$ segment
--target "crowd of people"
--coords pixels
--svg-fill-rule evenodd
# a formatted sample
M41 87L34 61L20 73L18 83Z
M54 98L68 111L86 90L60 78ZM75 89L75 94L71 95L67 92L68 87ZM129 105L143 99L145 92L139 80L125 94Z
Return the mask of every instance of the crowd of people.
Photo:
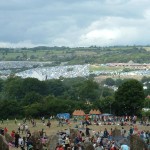
M22 150L32 150L33 148L33 144L34 144L31 140L31 138L32 134L29 128L29 124L31 128L32 127L36 127L37 125L36 126L36 121L33 119L29 119L28 122L26 118L25 117L22 121L22 123L17 123L17 119L15 117L15 121L14 121L17 128L17 130L12 130L10 134L8 131L9 130L6 126L3 130L3 128L0 129L0 134L4 136L6 135L6 134L10 136L8 144L10 148L20 148ZM44 148L46 149L42 148L44 149L42 150L47 150L46 145L45 145L47 136L45 131L43 130L45 129L40 129L42 130L38 131L40 136L40 140L42 141L43 147L46 147ZM48 119L47 123L46 120L42 118L41 121L43 124L50 128L51 124L50 119ZM2 118L1 123L2 124L4 124L8 125L8 118L5 122Z
M84 124L83 125L83 120L79 120L78 118L72 119L68 121L68 119L59 118L57 121L58 121L58 127L63 126L64 126L69 129L67 129L63 131L57 132L58 138L58 142L55 148L55 150L84 150L85 144L88 143L95 149L93 150L129 150L130 148L130 137L135 134L146 143L148 148L150 149L150 131L148 130L140 130L138 129L138 125L142 125L141 123L137 124L136 119L138 119L134 116L131 120L125 117L117 117L117 119L114 117L106 117L100 118L103 120L94 119L90 119ZM0 134L4 135L7 133L11 136L12 140L12 141L9 142L9 147L14 147L19 148L22 150L32 150L34 144L32 140L31 139L32 134L30 130L31 126L32 128L37 127L37 122L33 119L29 119L27 122L26 118L24 119L23 119L22 123L18 123L17 119L16 118L14 122L17 127L17 130L12 130L11 133L7 127L3 128L5 129L0 129ZM45 130L41 128L42 129L38 131L40 135L40 139L39 139L43 145L43 150L48 150L47 145L48 136ZM115 137L113 134L113 129L114 131L115 126L110 126L113 128L108 128L108 127L107 123L111 121L114 122L119 125L120 129L120 135ZM41 121L40 122L49 128L50 128L53 123L54 117L50 117L48 120L43 117L41 117ZM75 125L74 126L73 128L76 132L73 137L68 125L71 123ZM95 125L99 127L97 131L93 130L91 125ZM7 120L3 121L2 119L1 124L6 124L6 125L10 122ZM129 126L128 130L123 126ZM105 129L101 128L104 125ZM99 124L100 121L104 123Z
M136 125L135 126L131 126L129 130L127 132L124 128L124 127L121 128L121 132L120 136L114 137L113 136L113 131L112 127L108 132L107 128L104 129L97 132L96 132L89 128L90 127L86 125L86 127L84 128L79 128L77 131L77 133L74 139L71 139L71 135L65 132L61 132L59 135L59 142L57 146L56 145L56 150L84 150L84 143L91 143L92 147L93 145L94 150L129 150L130 148L130 140L129 142L130 136L137 134L145 143L146 143L148 148L150 149L150 140L149 142L150 136L150 132L148 131L139 131Z
M86 121L86 119L80 120L80 123L78 123L78 118L74 118L72 122L76 123L75 127L78 131L75 138L71 139L70 135L65 133L61 133L59 137L60 138L57 148L56 146L56 150L84 150L84 143L91 143L94 149L95 150L129 150L130 148L130 138L132 135L136 135L143 141L144 141L148 148L149 150L150 148L150 134L149 130L140 130L138 129L138 125L143 126L148 126L148 120L143 119L138 122L137 121L137 117L135 116L120 116L122 117L114 116L104 116L106 117L96 118L95 116L92 120L90 116ZM97 132L91 129L89 125L93 125L93 124L101 127L106 125L108 128L108 125L118 125L121 127L119 136L114 136L113 134L113 130L115 129L111 128L109 131L106 127L104 130L97 131ZM126 130L123 126L126 126L130 129Z

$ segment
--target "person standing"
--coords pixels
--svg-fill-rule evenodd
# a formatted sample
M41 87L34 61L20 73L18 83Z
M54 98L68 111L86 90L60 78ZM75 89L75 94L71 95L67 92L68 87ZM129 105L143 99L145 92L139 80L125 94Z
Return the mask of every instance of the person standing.
M106 128L105 127L104 134L104 138L108 138L109 133L108 132Z
M11 135L11 136L14 141L15 137L15 132L16 131L12 130Z
M19 143L19 137L20 137L17 131L15 134L15 147L19 148L18 147Z
M17 124L17 119L15 117L15 124Z
M26 123L25 128L25 132L28 133L29 129L28 125Z
M5 134L6 132L7 134L8 130L5 126L4 131Z
M31 136L31 132L28 130L26 137L27 137L27 142L29 140Z
M50 129L51 124L50 120L49 119L47 125Z
M70 147L70 141L68 135L65 139L65 150L69 149L67 148Z
M21 150L25 150L24 145L23 137L22 139L20 136L18 142L21 149Z
M90 131L89 133L90 130L86 124L86 136L90 136Z
M133 128L131 126L129 132L131 136L133 133Z

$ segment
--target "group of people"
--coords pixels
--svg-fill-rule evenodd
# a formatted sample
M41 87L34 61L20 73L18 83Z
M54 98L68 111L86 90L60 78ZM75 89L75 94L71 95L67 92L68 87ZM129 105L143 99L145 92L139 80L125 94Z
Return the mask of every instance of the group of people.
M83 125L88 124L86 125L91 125L92 123L98 125L118 125L116 124L127 125L136 124L137 118L137 116L115 116L112 115L108 116L95 116L91 118L91 116L89 116L84 118L83 117L81 122L82 124ZM76 118L74 118L74 122L77 122L78 119Z
M59 142L55 150L84 150L85 143L90 143L94 150L130 150L130 137L135 134L142 140L146 143L148 148L150 149L150 132L148 131L139 131L137 128L137 126L131 126L129 130L125 130L123 126L120 130L120 134L121 133L119 137L115 137L113 134L113 129L107 130L107 128L106 128L103 130L96 132L89 128L91 127L87 126L83 129L77 129L77 131L76 135L72 140L71 134L69 134L65 132L60 132L59 137ZM142 148L141 150L143 150Z
M33 146L34 144L32 140L31 139L32 133L30 131L29 126L32 127L36 127L36 121L33 119L28 119L28 122L26 118L24 118L21 123L16 124L16 118L15 120L15 124L17 128L17 130L12 130L11 133L7 127L3 128L0 129L0 134L4 136L9 135L9 139L8 146L14 148L12 147L19 148L22 150L33 150ZM47 150L45 143L46 143L46 138L47 136L45 131L43 130L45 129L40 129L42 130L38 131L40 136L40 139L43 145L43 149L45 146L45 150ZM48 120L46 125L50 128L51 123L49 118L49 120ZM45 125L45 121L44 124L42 121L43 125ZM5 124L4 122L3 120L3 124ZM29 124L31 125L28 125Z
M78 130L78 131L74 139L71 139L70 135L69 135L65 132L61 132L59 135L59 141L58 145L57 145L55 150L83 150L84 144L85 143L90 143L95 150L117 150L122 147L122 148L122 150L126 150L126 149L123 149L123 147L127 147L128 149L129 150L129 147L128 145L122 144L119 148L118 144L117 147L115 141L113 141L111 140L112 132L112 128L109 133L105 127L105 129L104 131L96 132L91 134L90 131L91 130L87 125L85 129L86 130Z
M9 136L10 136L8 146L10 147L14 147L19 148L19 146L21 150L25 150L25 147L27 147L27 150L32 150L31 148L33 147L30 141L31 133L29 130L24 135L22 138L20 134L18 131L12 130L12 131ZM7 131L8 133L8 129L5 127L3 130L2 128L0 134L4 136L4 135L8 134Z
M91 142L95 150L129 150L130 148L130 144L129 140L130 136L134 135L135 134L146 143L147 146L150 150L150 132L145 130L139 131L137 127L137 117L135 116L124 116L120 117L114 116L111 117L109 116L101 118L93 118L95 119L89 118L87 121L86 118L82 119L80 119L80 124L76 124L75 127L79 132L73 142L71 138L69 147L66 148L65 136L63 139L64 142L63 143L59 143L59 146L56 147L56 150L68 150L66 149L77 150L83 150L83 146L85 142ZM100 127L104 125L117 125L123 127L119 130L121 130L121 137L120 135L121 140L124 140L124 143L120 143L116 142L119 140L113 140L114 138L112 134L112 127L109 133L106 127L104 131L97 132L94 134L89 133L94 131L88 127L92 124L99 125L100 125ZM75 117L73 120L74 123L78 123L79 119ZM138 121L138 125L142 126L145 124L141 124L141 120L139 123ZM125 125L128 129L130 126L130 129L126 130L124 128ZM102 123L103 121L103 125Z
M142 130L138 130L138 128L135 121L130 128L128 128L124 127L124 124L117 127L120 128L121 133L119 138L124 142L119 144L118 139L116 140L113 134L113 132L114 128L107 128L107 126L103 126L105 129L101 128L102 126L98 126L98 131L93 130L90 126L94 124L94 119L92 122L90 119L90 123L89 125L88 121L84 124L85 125L80 127L81 123L80 125L78 118L75 123L79 123L79 126L74 128L76 132L73 137L70 131L69 126L65 126L69 129L68 130L62 131L58 133L58 142L55 148L55 150L84 150L85 144L88 143L95 149L93 150L129 150L130 148L129 137L133 135L134 134L138 135L147 145L149 148L150 146L150 131ZM9 133L12 138L12 140L13 141L9 142L9 146L12 147L21 148L21 150L32 150L33 148L34 143L31 139L32 134L30 131L30 127L35 127L39 125L39 122L36 126L36 121L33 119L29 119L29 123L26 119L23 119L22 123L15 123L17 127L17 128L16 132L14 129L11 133L7 131L10 130L5 127L1 133L0 134L4 135L5 133ZM41 128L39 132L41 141L45 150L47 150L46 146L48 137L46 132L45 130ZM41 119L41 124L42 124L48 127L47 129L49 129L51 125L51 121L50 117L47 121L43 116ZM58 127L63 125L64 121L63 119L59 119L58 122ZM67 123L71 121L70 120L68 121L67 119ZM122 121L121 119L120 122ZM126 121L125 119L124 122Z

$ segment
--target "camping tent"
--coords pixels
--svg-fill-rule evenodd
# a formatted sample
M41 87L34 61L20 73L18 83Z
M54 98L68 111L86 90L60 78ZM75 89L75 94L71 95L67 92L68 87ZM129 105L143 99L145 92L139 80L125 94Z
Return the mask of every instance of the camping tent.
M61 113L57 114L58 119L59 118L66 119L70 119L70 114L68 113Z

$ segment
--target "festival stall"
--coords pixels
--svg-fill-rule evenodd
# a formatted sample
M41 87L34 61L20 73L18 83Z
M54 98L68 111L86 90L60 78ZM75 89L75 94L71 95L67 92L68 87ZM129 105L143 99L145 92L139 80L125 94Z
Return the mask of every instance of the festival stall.
M95 119L99 119L99 117L101 114L100 110L96 109L98 110L94 109L93 111L93 109L89 112L90 118L94 120Z
M72 114L74 118L78 118L83 119L85 115L85 112L82 110L74 110L73 114Z

